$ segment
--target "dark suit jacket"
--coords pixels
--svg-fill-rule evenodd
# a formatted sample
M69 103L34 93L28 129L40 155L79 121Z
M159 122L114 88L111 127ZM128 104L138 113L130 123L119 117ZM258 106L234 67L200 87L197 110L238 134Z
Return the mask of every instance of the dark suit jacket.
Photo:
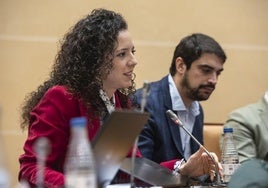
M158 81L150 84L150 91L145 109L146 112L147 110L150 114L150 118L148 122L145 126L140 135L139 138L138 146L143 156L156 162L159 163L176 159L183 158L183 153L180 135L180 131L185 131L177 125L166 115L166 111L170 109L172 110L171 95L170 97L169 89L168 76L165 77ZM196 117L192 133L202 145L203 143L203 111L200 104L200 114ZM191 138L191 148L192 154L200 148ZM142 91L140 88L136 93L136 99L138 104L140 104L142 96Z

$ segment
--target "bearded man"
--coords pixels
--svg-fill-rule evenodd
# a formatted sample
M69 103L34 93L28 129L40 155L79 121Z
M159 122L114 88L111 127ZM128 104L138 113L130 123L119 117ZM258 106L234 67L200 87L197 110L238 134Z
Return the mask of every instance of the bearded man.
M219 76L223 70L223 66L226 59L225 53L220 45L211 37L201 33L195 33L183 38L176 47L174 53L168 75L156 82L149 83L150 90L146 104L143 108L143 102L144 94L142 88L136 91L136 95L137 103L146 111L150 113L150 118L139 136L138 146L143 156L157 163L163 163L170 161L176 162L182 159L186 161L199 149L199 145L192 140L189 135L172 121L166 114L166 110L171 110L177 115L184 125L197 139L203 145L203 111L199 101L207 100L215 89Z

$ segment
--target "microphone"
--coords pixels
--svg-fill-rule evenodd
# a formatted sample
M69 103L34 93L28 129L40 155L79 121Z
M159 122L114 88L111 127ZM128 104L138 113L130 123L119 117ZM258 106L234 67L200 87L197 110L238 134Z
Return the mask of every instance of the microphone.
M150 84L147 82L149 81L145 81L143 85L142 91L141 106L141 110L139 111L144 112L144 109L146 105L147 99L148 94L149 96L150 90Z
M218 186L221 183L219 174L219 170L218 165L215 160L213 156L211 154L197 139L185 128L183 124L175 113L171 110L167 110L166 113L174 123L180 126L198 145L203 147L205 152L207 153L207 154L212 160L213 161L216 168L216 182Z
M134 178L135 162L136 154L137 150L138 140L138 136L137 136L134 142L133 151L132 150L131 161L131 169L130 182L130 186L131 188L135 188L136 187L135 185ZM149 85L148 81L145 81L143 85L142 91L141 106L140 112L143 113L147 102L147 98L149 94L150 90L150 83Z
M34 144L33 148L36 153L37 161L37 167L38 165L37 172L37 186L38 188L42 188L44 184L44 171L45 161L47 156L50 152L50 143L48 139L49 138L43 137L39 137Z

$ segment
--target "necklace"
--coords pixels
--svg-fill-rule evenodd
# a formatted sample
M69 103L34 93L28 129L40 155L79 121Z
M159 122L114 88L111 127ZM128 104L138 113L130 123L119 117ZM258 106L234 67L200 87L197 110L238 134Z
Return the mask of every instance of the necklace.
M101 99L103 100L106 106L107 110L109 113L110 115L115 109L115 98L113 94L113 96L110 100L109 98L104 90L100 89L100 91L99 91Z

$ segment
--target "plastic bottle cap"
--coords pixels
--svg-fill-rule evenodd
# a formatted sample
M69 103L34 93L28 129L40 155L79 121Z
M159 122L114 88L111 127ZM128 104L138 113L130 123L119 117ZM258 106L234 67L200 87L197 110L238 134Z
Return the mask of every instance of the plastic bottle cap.
M85 126L87 123L87 119L84 117L74 117L76 118L72 118L70 121L70 125L73 126Z
M232 133L233 132L233 128L224 128L223 132L224 130L224 133Z

